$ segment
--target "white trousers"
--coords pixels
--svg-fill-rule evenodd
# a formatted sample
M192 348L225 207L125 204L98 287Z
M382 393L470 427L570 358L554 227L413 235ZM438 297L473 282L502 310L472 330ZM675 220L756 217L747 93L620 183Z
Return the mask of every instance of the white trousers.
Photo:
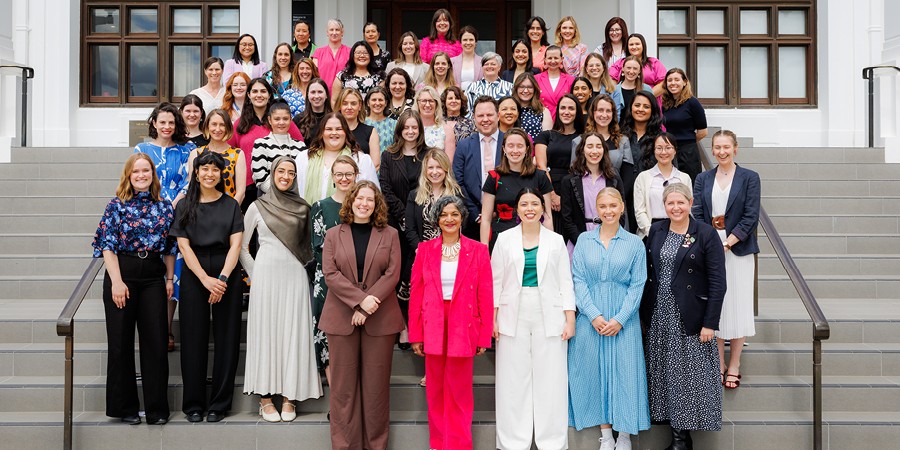
M497 448L505 450L526 450L531 448L532 438L540 450L567 450L568 414L567 342L559 336L546 337L544 330L540 295L537 288L524 288L519 299L520 305L515 337L503 335L497 340L496 361L496 406Z

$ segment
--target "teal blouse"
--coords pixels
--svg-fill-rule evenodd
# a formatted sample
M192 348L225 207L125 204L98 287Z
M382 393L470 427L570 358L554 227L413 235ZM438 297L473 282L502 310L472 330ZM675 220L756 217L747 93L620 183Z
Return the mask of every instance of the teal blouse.
M538 287L537 264L536 257L537 259L538 246L528 249L524 249L524 265L522 285L524 287Z

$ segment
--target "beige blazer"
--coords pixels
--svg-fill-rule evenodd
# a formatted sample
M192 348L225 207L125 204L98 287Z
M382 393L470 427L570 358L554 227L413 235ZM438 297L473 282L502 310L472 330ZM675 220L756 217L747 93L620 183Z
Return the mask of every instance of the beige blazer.
M537 258L538 289L540 293L545 332L547 337L561 336L566 320L564 311L575 310L574 290L568 253L562 236L541 226ZM500 333L509 336L515 336L516 332L524 267L524 255L522 243L522 229L520 225L498 234L491 258L494 289L494 306L497 310L497 325Z

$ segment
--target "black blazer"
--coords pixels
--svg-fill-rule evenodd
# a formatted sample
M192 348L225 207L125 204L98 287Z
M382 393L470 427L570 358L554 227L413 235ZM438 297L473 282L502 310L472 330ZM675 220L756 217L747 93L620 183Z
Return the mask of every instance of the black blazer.
M500 75L500 79L507 81L511 83L515 83L514 75L515 73L515 69L507 69L502 71ZM540 69L532 68L532 75L536 75L540 73Z
M675 261L671 287L687 335L697 335L703 327L715 330L719 329L720 315L726 289L725 256L721 241L715 229L710 225L691 219L687 233L695 240L686 247L679 246ZM666 219L653 224L645 240L647 250L648 278L640 308L640 314L643 324L649 327L657 300L659 285L660 251L669 232L670 220Z
M731 247L731 251L738 256L760 253L756 233L760 212L760 202L761 192L760 177L755 171L737 166L733 179L725 213L725 230L728 235L733 234L741 241ZM694 203L692 209L692 215L707 224L712 223L712 190L715 184L716 168L697 174L693 188Z
M417 250L419 243L422 242L422 238L424 231L424 227L423 212L424 206L419 204L415 201L417 189L410 191L407 198L405 216L405 223L406 227L405 232L406 244L413 253Z
M562 179L560 187L560 212L562 219L562 234L565 240L576 244L579 235L586 231L584 195L582 177L577 175L569 174ZM607 187L614 187L622 194L624 183L616 170L613 180L607 180ZM628 217L623 211L620 222L624 228L628 229Z
M391 226L399 230L401 221L405 217L407 197L411 191L415 191L418 185L409 183L406 164L400 158L395 160L396 156L388 151L384 151L381 155L381 164L379 170L379 183L388 208L388 221ZM414 179L418 180L421 169L421 161L428 148L424 147L417 152L417 162L414 166L419 168Z

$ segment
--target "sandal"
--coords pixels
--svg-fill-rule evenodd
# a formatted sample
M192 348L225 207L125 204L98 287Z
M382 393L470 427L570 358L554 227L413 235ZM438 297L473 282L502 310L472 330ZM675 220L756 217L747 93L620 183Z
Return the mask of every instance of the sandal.
M422 387L426 387L426 377L423 376L418 384Z
M726 377L727 367L726 367L720 371L720 381L723 386L724 386Z
M723 384L726 389L736 389L740 386L741 374L734 374L728 373ZM731 380L732 377L735 380Z

